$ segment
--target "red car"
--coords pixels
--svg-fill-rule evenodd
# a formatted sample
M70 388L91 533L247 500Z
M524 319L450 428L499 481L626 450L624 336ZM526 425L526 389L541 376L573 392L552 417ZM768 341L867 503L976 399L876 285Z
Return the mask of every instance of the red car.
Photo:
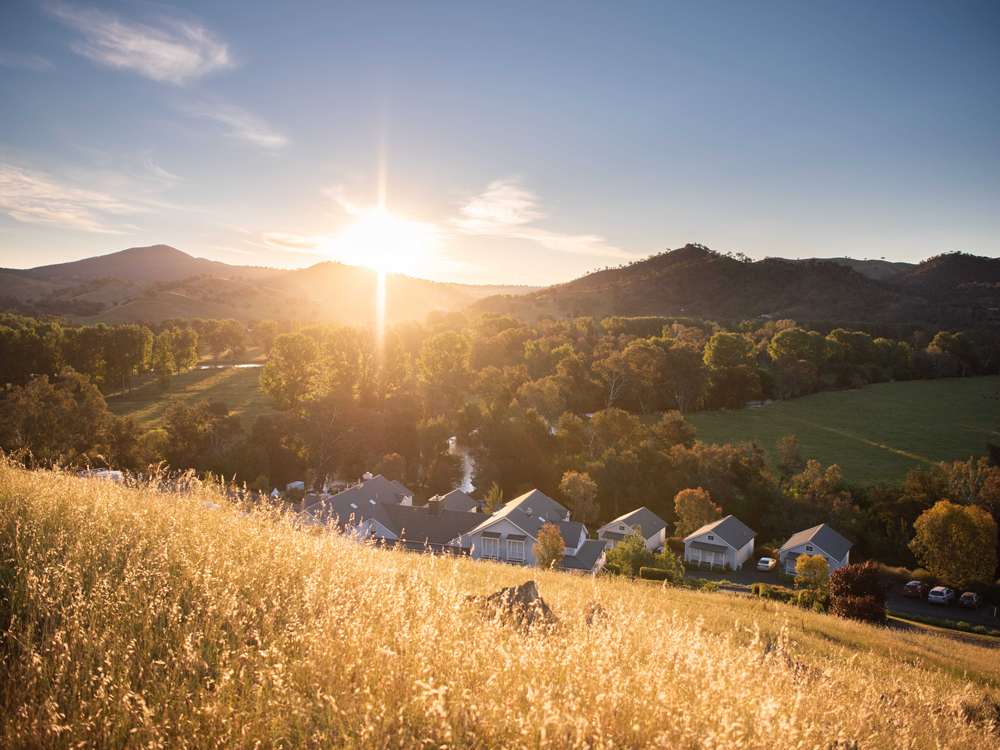
M903 592L904 596L916 598L923 598L929 593L930 587L928 584L915 580L907 583L903 588Z

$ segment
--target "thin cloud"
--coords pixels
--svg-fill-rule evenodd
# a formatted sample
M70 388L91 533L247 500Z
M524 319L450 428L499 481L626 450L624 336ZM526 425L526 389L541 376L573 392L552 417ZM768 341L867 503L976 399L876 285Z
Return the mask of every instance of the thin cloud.
M266 122L236 105L221 103L214 104L202 103L189 103L180 106L181 111L190 116L212 120L228 126L227 136L238 141L269 150L281 149L288 144L288 139L271 128Z
M0 67L5 67L20 70L27 70L39 72L43 72L54 69L54 65L49 61L42 58L37 55L23 55L3 50L0 50Z
M451 222L463 234L525 240L537 243L548 249L560 252L592 256L629 258L631 254L617 247L608 244L605 238L595 235L571 235L543 229L529 225L545 216L536 194L510 180L499 180L490 184L485 192L468 200L460 209L460 216Z
M102 65L114 68L131 70L157 82L179 86L216 70L229 68L234 65L227 44L218 39L200 24L172 19L163 19L162 26L156 27L124 19L97 9L84 9L66 5L55 5L48 11L59 20L81 33L84 39L71 44L72 50Z
M109 194L77 187L59 181L43 173L0 162L0 211L19 221L57 226L88 232L110 234L124 234L126 228L136 228L132 225L111 226L103 215L139 214L143 209L120 200Z
M262 234L261 238L267 247L285 250L292 250L297 252L315 254L324 254L331 243L331 238L324 236L304 236L282 233L270 232Z

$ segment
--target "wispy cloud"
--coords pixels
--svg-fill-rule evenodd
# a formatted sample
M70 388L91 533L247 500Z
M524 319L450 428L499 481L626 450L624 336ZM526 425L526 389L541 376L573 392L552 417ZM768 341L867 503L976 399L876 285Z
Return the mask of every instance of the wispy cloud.
M24 55L3 50L0 50L0 67L5 67L13 69L26 70L42 72L50 70L54 68L52 63L36 55Z
M575 254L606 257L632 257L630 253L607 243L605 238L595 235L574 235L561 233L530 226L533 222L546 217L537 195L512 180L498 180L490 184L485 192L468 200L460 209L460 216L451 221L457 230L465 234L525 240L537 243L550 250Z
M233 63L227 44L214 36L202 25L192 22L166 18L161 20L161 26L152 26L125 19L94 8L85 9L67 5L54 5L48 9L53 16L82 34L83 39L72 44L72 50L108 67L132 70L148 78L163 83L180 85L216 70L232 67Z
M44 173L0 162L0 211L19 221L52 225L88 232L112 234L122 234L133 225L111 225L106 216L139 213L144 209L118 199L107 193L81 188L62 182Z
M190 116L212 120L228 126L227 137L261 148L272 150L280 149L287 145L288 139L282 134L275 131L260 118L235 105L223 103L202 103L188 103L180 105L180 110Z
M326 236L305 236L273 232L263 234L261 238L265 245L272 248L312 254L327 254L332 243L331 238Z

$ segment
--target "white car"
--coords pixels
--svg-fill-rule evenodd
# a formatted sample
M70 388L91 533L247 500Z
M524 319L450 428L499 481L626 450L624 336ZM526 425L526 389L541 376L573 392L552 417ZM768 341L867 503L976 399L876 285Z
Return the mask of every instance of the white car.
M774 569L777 563L776 559L765 557L761 557L757 564L757 569L760 571L769 571Z
M950 604L955 597L955 593L952 589L942 586L932 588L928 595L928 602L947 605Z

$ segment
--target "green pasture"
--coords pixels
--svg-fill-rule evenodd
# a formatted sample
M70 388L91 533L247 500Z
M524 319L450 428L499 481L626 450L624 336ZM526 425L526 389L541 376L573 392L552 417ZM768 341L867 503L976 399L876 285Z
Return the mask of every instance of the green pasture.
M689 415L686 419L697 428L699 440L720 444L752 440L775 453L775 442L784 435L797 435L803 457L840 465L848 482L859 484L900 481L912 467L985 455L987 442L1000 443L1000 376L990 376L870 385L858 390L829 392L737 411L712 412Z
M218 369L193 370L173 377L170 388L165 392L160 390L155 377L149 376L129 395L114 394L106 397L109 410L118 416L133 415L143 427L158 427L167 409L174 403L184 402L190 405L206 400L222 399L232 411L240 415L243 428L248 431L257 417L270 411L266 396L257 389L261 367L243 368L226 367Z

